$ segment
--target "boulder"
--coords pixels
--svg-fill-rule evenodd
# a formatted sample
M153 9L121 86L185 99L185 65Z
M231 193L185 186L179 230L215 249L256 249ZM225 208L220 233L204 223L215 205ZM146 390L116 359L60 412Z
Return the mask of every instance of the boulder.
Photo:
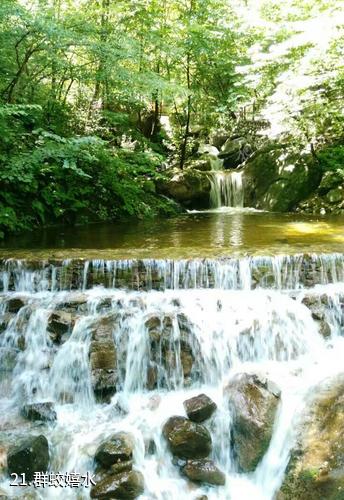
M30 420L35 421L54 421L58 418L54 409L54 404L51 402L43 402L41 403L35 403L27 404L22 408L22 412L23 416Z
M209 199L211 187L210 180L207 172L202 172L196 169L190 168L183 169L185 170L174 169L168 178L157 181L157 192L169 197L188 208L209 208Z
M132 435L124 432L119 432L110 436L100 444L95 453L95 462L100 466L108 470L111 466L120 462L124 462L131 461L133 456L134 440Z
M34 472L44 472L48 469L50 457L49 454L49 445L47 439L42 435L37 436L29 436L22 439L16 444L9 448L7 456L8 473L11 474L15 473L19 475L25 472L27 480L32 480L34 476Z
M337 169L333 171L327 171L323 174L318 190L320 195L325 195L330 191L340 186L344 186L344 169Z
M344 496L344 441L342 437L344 433L344 379L339 380L331 380L311 392L317 396L307 404L307 409L302 419L295 445L292 450L288 467L280 491L277 495L277 500L341 500Z
M53 342L60 344L62 339L63 335L67 334L72 328L74 324L73 317L72 319L72 314L64 311L55 311L50 314L48 321L47 329Z
M275 385L266 380L261 378L256 375L244 374L240 374L233 379L225 389L229 402L229 406L233 416L233 434L232 434L234 450L237 456L240 469L245 472L253 471L265 453L269 445L272 434L274 421L279 401L279 390Z
M11 372L14 368L16 366L18 353L19 353L19 349L10 347L0 347L0 372L7 372L7 371Z
M137 471L126 471L119 474L110 475L105 478L92 487L90 496L99 500L112 499L135 499L143 493L144 489L144 479L142 474Z
M244 174L245 196L244 205L260 209L282 212L292 211L303 200L316 190L320 182L322 172L313 156L289 145L272 142L252 155L246 162L244 168Z
M182 471L191 481L203 483L211 485L224 485L226 481L225 475L215 464L212 460L208 459L199 459L195 460L188 460L186 464L182 469Z
M113 338L113 331L115 319L113 315L109 315L103 317L95 322L91 335L91 341L89 350L89 354L91 370L91 375L93 390L97 400L101 402L108 402L112 396L116 391L117 374L116 370L117 366L117 361L116 350Z
M344 201L344 191L342 186L340 186L336 188L329 191L326 195L325 199L331 204L336 204L340 203Z
M10 322L15 316L13 313L4 313L6 314L2 314L0 320L0 334L4 332L7 328Z
M211 437L207 429L201 425L193 422L184 417L178 416L173 416L163 425L163 434L167 442L171 452L178 457L183 458L205 458L210 454L212 445Z
M236 168L243 163L251 151L251 149L247 142L246 138L242 137L232 138L234 139L229 138L222 147L218 157L223 160L223 164L225 168Z
M189 419L195 422L202 422L207 419L211 417L211 416L216 410L217 406L209 397L204 394L201 394L197 396L187 400L183 403L185 410Z
M229 137L229 132L224 129L217 129L212 132L210 136L210 144L220 150L222 147L226 142Z
M7 309L9 313L16 313L23 307L27 304L27 302L26 298L18 297L11 297L7 302Z

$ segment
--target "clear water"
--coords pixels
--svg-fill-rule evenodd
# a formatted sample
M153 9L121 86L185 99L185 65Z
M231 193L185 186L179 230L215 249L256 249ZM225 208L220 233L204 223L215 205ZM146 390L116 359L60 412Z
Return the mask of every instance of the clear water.
M70 258L115 259L138 258L167 258L174 259L253 254L262 255L289 254L304 252L342 252L344 247L344 217L307 216L295 214L278 214L252 211L252 209L228 208L208 212L187 214L171 219L136 221L128 221L124 223L102 224L72 227L58 227L40 231L36 231L11 238L0 244L0 258Z

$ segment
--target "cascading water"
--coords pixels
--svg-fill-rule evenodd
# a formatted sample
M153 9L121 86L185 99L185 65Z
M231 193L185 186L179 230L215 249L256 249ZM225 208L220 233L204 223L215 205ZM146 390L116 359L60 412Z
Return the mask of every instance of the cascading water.
M211 188L210 199L212 208L228 207L243 208L244 204L243 176L241 171L235 172L217 171L213 171L210 178L211 184Z
M1 449L7 449L22 433L44 434L49 441L52 471L87 473L94 470L93 456L100 442L115 431L131 432L135 442L133 462L146 479L142 500L196 499L206 494L209 500L245 500L253 496L258 500L272 500L280 487L294 440L297 421L314 387L322 380L342 372L343 337L344 255L334 254L189 261L109 261L42 263L37 266L29 262L8 261L1 264L0 326L0 391L0 433ZM269 448L252 473L240 472L236 456L232 452L232 412L225 389L238 373L255 373L277 385L281 394ZM185 415L183 401L201 393L208 395L217 404L217 410L205 424L212 436L211 457L226 476L226 485L213 487L189 483L173 462L161 430L166 420L173 415ZM96 373L92 351L105 339L108 352L116 351L115 392L107 402L99 401L94 378ZM30 423L21 416L21 409L25 403L53 401L57 417L56 423ZM64 499L88 499L89 489L54 488L36 489L25 487L22 498ZM327 297L325 317L329 330L326 339L321 335L319 323L306 306L304 298L310 296ZM9 494L14 493L5 470L0 467L1 479L0 487Z

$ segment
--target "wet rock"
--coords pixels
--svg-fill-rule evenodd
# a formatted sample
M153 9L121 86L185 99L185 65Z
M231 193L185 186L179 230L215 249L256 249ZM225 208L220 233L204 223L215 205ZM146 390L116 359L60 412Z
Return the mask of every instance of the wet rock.
M7 308L9 313L16 313L23 307L27 304L27 300L26 298L16 297L12 297L14 298L10 298L7 303Z
M86 311L87 307L87 297L85 294L79 293L73 293L70 298L58 304L58 309L62 309L66 311L66 312L70 312L73 313L77 311L81 312Z
M120 462L126 462L132 460L134 445L134 440L132 435L124 432L120 432L110 436L103 442L100 445L96 451L95 456L95 462L100 466L106 469L110 468L113 464L117 464Z
M116 351L112 333L115 319L113 315L109 315L102 318L96 322L92 331L92 339L90 345L89 353L91 369L91 376L93 389L97 400L101 402L108 402L112 395L116 392L117 372L116 374L117 360Z
M112 499L135 499L144 492L144 479L142 474L137 471L126 472L128 471L118 474L110 475L92 487L90 496L99 500Z
M0 319L0 334L4 332L7 328L10 322L15 316L13 313L6 313L2 315Z
M11 372L14 368L16 366L18 353L19 353L19 349L8 347L0 347L0 372Z
M299 428L296 443L291 453L291 457L281 489L277 496L277 500L341 500L344 496L344 442L342 438L344 431L344 380L342 379L323 384L313 393L317 395L313 403L307 405L306 413Z
M14 445L10 447L7 455L8 473L10 474L14 473L19 474L25 473L28 481L32 480L35 472L44 472L48 469L50 457L49 454L49 445L47 439L42 435L37 436L31 436L24 438Z
M57 419L57 415L54 409L54 404L51 402L44 402L38 403L26 404L22 409L22 413L24 417L30 420L35 421L54 421Z
M182 204L186 207L193 208L208 208L209 204L209 196L211 187L209 177L207 172L202 172L196 169L189 168L182 171L179 168L172 171L169 179L158 180L157 189L158 193L163 194Z
M201 394L197 396L187 400L183 403L185 410L189 419L195 422L202 422L207 419L211 417L211 416L215 411L217 407L215 403L207 396L205 394Z
M329 324L325 321L321 321L319 324L319 333L325 338L327 338L331 336L331 328Z
M71 313L63 311L54 311L49 317L48 322L47 329L53 342L60 344L62 339L63 335L68 333L72 329L74 322Z
M225 389L229 402L229 406L233 414L233 438L234 450L237 456L240 469L246 472L253 471L265 453L269 445L272 433L274 421L279 401L279 397L278 388L270 385L267 380L255 375L242 374L235 377Z
M211 437L207 429L202 425L195 423L184 417L178 416L173 416L163 425L163 434L169 446L171 452L178 457L183 458L204 458L208 456L211 451L212 444Z
M225 475L215 464L212 460L206 459L200 459L196 460L188 460L182 471L191 481L203 483L211 485L224 485L226 481Z

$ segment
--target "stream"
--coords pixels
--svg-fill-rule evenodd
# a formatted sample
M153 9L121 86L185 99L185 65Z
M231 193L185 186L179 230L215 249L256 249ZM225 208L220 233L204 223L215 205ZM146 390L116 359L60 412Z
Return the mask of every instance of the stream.
M94 473L94 455L99 444L115 431L129 432L134 440L133 467L144 476L143 500L207 499L240 500L273 500L281 485L302 413L312 399L314 389L320 382L343 372L344 341L341 297L344 293L343 219L271 214L237 208L184 215L175 220L81 227L76 229L58 228L10 239L0 250L0 314L2 329L0 337L0 453L24 434L42 434L48 439L50 452L50 471ZM269 446L253 472L243 472L233 451L232 436L233 415L226 388L241 373L255 374L272 382L281 393ZM204 393L216 403L217 409L204 424L211 436L212 446L210 457L225 475L225 486L210 486L189 482L174 463L162 431L165 422L173 415L185 416L184 400ZM116 387L108 402L100 401L95 392L89 352L97 328L106 323L116 354ZM88 499L90 488L14 488L4 471L0 477L0 488L16 498L63 499ZM53 402L57 417L55 422L30 422L22 416L21 409L25 403ZM323 336L319 322L304 302L308 296L327 297L325 317L329 332ZM58 342L52 335L51 317L62 312L71 322ZM152 346L152 335L168 336L168 349L157 355Z

